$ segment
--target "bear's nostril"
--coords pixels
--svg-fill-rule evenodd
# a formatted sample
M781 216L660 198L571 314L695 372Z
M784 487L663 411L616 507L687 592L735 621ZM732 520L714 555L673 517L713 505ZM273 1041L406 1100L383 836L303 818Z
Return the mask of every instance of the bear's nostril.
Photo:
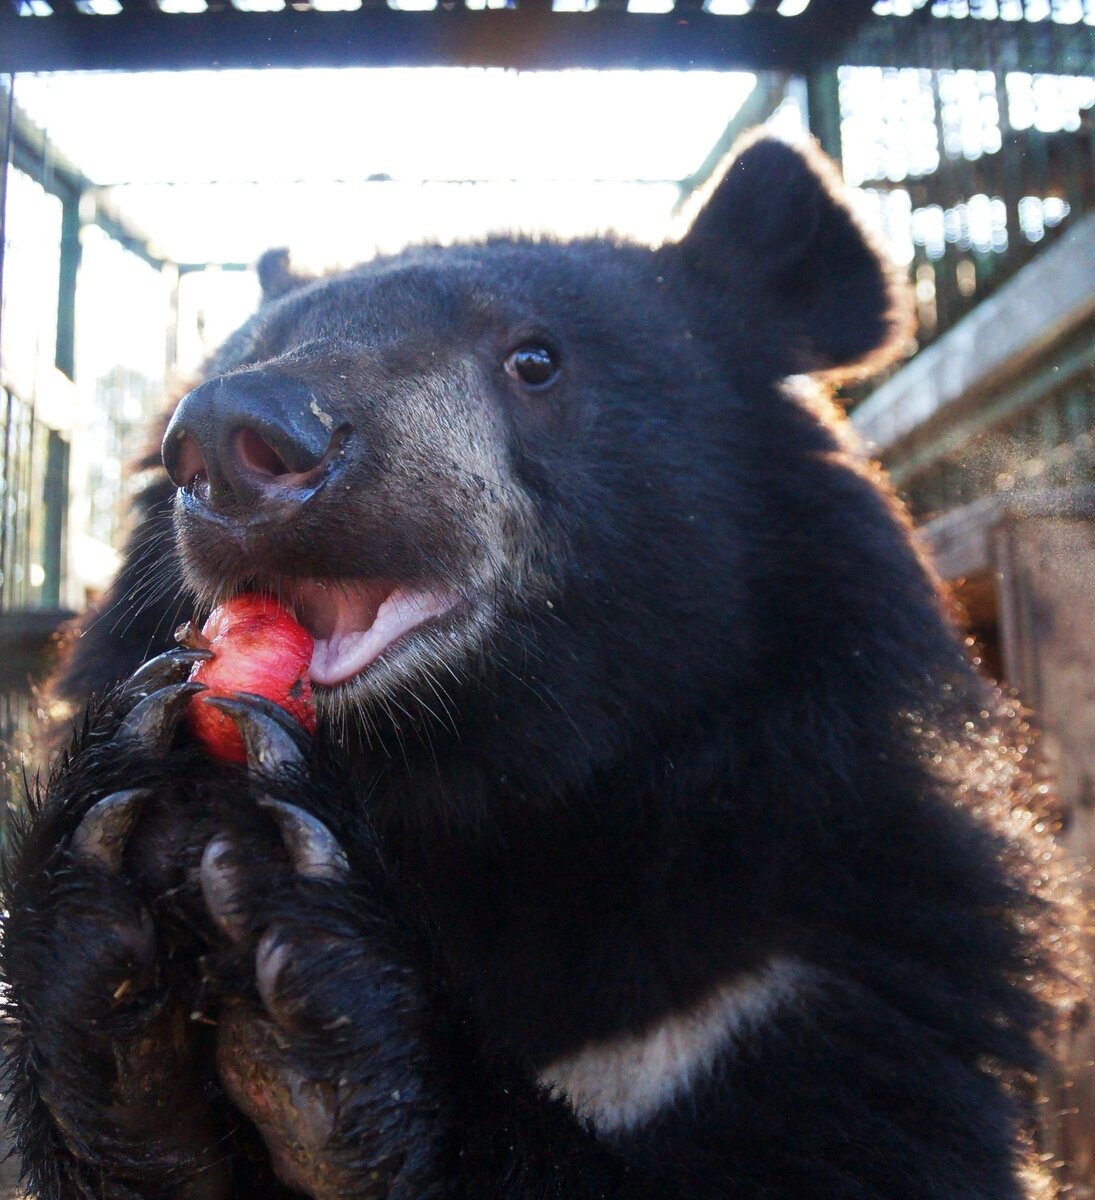
M268 441L252 429L243 429L236 435L235 448L241 467L255 475L278 476L294 473Z
M190 488L198 477L206 473L206 461L195 438L189 434L185 434L174 442L169 456L165 449L164 460L171 480L179 488Z

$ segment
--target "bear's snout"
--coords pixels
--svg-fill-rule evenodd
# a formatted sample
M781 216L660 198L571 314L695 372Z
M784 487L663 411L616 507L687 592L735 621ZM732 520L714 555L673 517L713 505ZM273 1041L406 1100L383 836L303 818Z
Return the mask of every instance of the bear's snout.
M266 370L213 378L182 398L165 433L162 449L163 462L173 483L198 503L219 516L245 521L282 516L306 500L343 466L341 450L350 427L336 421L306 384L292 377Z

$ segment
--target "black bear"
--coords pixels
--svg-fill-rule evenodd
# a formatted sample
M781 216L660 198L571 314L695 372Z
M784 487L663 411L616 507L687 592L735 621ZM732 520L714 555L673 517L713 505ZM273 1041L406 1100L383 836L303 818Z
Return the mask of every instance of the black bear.
M898 506L807 375L844 379L889 361L904 330L903 299L819 155L760 138L742 148L682 239L657 249L606 240L499 240L416 249L320 280L295 279L277 255L263 261L264 302L176 407L115 590L71 650L61 692L96 699L20 833L6 873L4 950L12 1123L31 1193L45 1198L342 1198L1014 1200L1029 1194L1030 1082L1054 1003L1067 987L1051 860L1023 806L1025 747L1015 713L977 678ZM275 594L314 635L320 737L306 745L275 707L244 697L225 704L248 742L248 768L218 766L179 727L196 650L169 650L174 622L242 591Z

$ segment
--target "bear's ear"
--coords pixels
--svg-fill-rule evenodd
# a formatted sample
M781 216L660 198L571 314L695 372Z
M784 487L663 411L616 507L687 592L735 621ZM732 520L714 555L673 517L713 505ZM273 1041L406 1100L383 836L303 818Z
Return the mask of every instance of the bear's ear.
M255 268L261 288L261 303L265 304L313 281L311 276L295 273L292 268L289 249L284 248L274 248L263 253L256 264Z
M852 213L835 165L815 147L796 148L767 136L753 134L735 146L728 167L677 248L690 270L707 278L719 291L750 306L750 314L765 321L783 351L780 367L788 373L824 371L845 377L868 373L895 359L912 328L908 287Z

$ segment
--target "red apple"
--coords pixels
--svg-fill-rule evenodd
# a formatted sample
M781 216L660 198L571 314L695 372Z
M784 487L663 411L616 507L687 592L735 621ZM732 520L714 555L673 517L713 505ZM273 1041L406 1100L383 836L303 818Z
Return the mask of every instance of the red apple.
M246 761L245 747L235 723L226 714L203 702L206 695L232 696L240 692L259 694L289 712L311 735L316 729L316 716L308 674L314 640L275 599L255 594L241 594L213 610L199 634L190 623L181 627L175 635L181 643L210 649L215 657L195 664L189 677L209 689L193 698L187 713L190 729L216 759L242 763Z

